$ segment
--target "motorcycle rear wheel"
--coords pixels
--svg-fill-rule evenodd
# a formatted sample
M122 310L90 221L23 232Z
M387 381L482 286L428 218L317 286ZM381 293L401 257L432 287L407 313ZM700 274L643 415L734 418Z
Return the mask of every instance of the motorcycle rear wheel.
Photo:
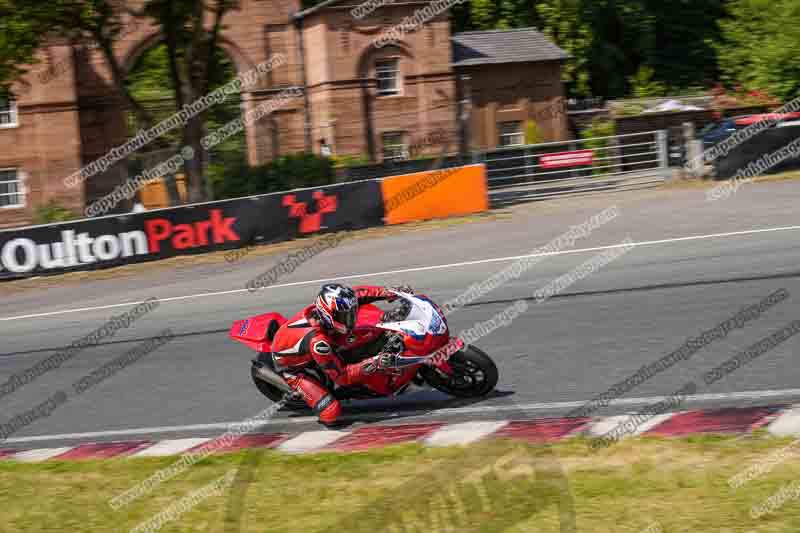
M454 371L454 376L444 376L437 370L428 366L420 367L420 373L427 383L438 390L452 396L463 398L472 398L484 396L494 390L499 377L497 368L495 363L486 353L474 346L469 345L453 355L447 360Z
M260 392L269 399L275 403L280 402L284 396L284 393L277 387L259 378L257 374L257 369L255 363L251 367L251 376L254 383ZM285 403L284 408L293 411L299 411L310 410L304 400L300 399L292 399Z

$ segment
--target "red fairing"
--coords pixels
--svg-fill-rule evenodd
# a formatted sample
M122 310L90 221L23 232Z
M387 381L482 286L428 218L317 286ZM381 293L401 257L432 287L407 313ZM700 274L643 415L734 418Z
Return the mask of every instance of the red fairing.
M448 334L434 336L430 334L426 334L424 338L418 339L406 334L403 336L407 354L417 356L421 356L428 355L447 344L449 338Z
M274 354L274 361L285 368L301 367L310 363L314 360L311 348L315 345L311 340L327 340L327 336L323 334L309 318L313 306L308 306L284 322L273 338L271 350Z
M243 320L235 321L232 325L229 333L231 338L238 341L259 352L267 352L271 351L271 343L267 338L267 334L270 323L275 319L279 325L283 325L286 321L285 317L278 313L266 313Z
M368 304L360 305L357 320L356 329L374 328L381 322L383 315L383 311L378 307Z
M451 356L463 348L465 344L462 340L456 337L450 337L448 341L431 354L431 358L428 364L437 368L448 374L452 374L452 369L448 361Z
M359 307L357 321L356 325L351 334L346 336L338 334L334 335L333 339L337 346L342 350L350 350L364 345L377 339L384 331L375 326L381 321L383 313L380 309L368 304Z

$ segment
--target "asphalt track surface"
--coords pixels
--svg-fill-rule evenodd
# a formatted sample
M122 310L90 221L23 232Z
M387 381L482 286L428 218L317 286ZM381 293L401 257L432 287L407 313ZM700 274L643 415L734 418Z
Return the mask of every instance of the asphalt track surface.
M0 400L0 424L40 403L60 389L68 393L70 400L51 414L16 432L3 447L28 448L88 441L214 436L223 433L227 423L246 419L270 405L250 382L250 350L228 339L227 332L232 321L270 310L289 315L312 300L321 282L286 284L325 279L378 285L406 283L442 303L512 263L508 260L487 260L527 254L613 204L620 216L576 242L569 253L544 258L527 272L448 317L454 333L484 320L597 255L601 250L581 250L616 245L627 237L643 244L542 304L532 302L527 313L475 343L496 359L500 370L499 395L476 402L456 402L436 392L419 390L395 400L347 405L348 420L357 425L373 423L559 416L683 344L780 288L792 294L758 318L629 392L624 403L603 409L596 414L631 412L654 397L667 396L694 378L702 396L688 399L687 407L793 404L800 398L800 374L795 355L800 349L798 335L709 387L702 386L702 373L800 317L800 183L778 182L743 186L734 197L706 204L703 190L670 189L613 194L517 206L502 218L429 231L411 231L376 239L340 243L276 282L276 286L253 293L237 289L284 257L280 254L176 271L155 271L131 277L27 291L0 298L0 383L43 359L150 296L164 300L160 307L131 326ZM167 327L177 335L171 342L79 396L71 395L72 383ZM282 411L268 428L317 429L311 419ZM393 274L363 275L405 269L411 270ZM168 300L208 293L220 294Z

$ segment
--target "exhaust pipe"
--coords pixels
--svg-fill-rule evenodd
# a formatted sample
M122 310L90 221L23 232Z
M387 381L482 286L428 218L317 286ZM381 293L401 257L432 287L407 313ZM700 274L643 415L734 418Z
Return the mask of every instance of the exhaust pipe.
M256 371L256 376L260 379L276 387L285 393L292 393L293 389L277 374L263 365L253 364Z

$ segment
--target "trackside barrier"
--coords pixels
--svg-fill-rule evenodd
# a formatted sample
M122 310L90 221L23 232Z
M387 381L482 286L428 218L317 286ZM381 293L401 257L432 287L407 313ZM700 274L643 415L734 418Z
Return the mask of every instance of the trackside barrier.
M488 210L488 194L485 165L468 165L470 166L447 168L386 178L382 181L381 185L386 215L385 224L397 224L421 220L471 214Z
M491 203L493 207L512 203L556 197L571 194L630 188L652 187L662 182L668 175L669 156L666 130L641 133L546 143L500 149L484 153L482 157L487 169Z
M252 245L283 241L310 234L349 230L474 212L488 208L484 167L480 165L451 168L399 177L337 184L123 215L112 215L61 223L0 230L0 280L84 270L102 269L178 256L241 248Z

